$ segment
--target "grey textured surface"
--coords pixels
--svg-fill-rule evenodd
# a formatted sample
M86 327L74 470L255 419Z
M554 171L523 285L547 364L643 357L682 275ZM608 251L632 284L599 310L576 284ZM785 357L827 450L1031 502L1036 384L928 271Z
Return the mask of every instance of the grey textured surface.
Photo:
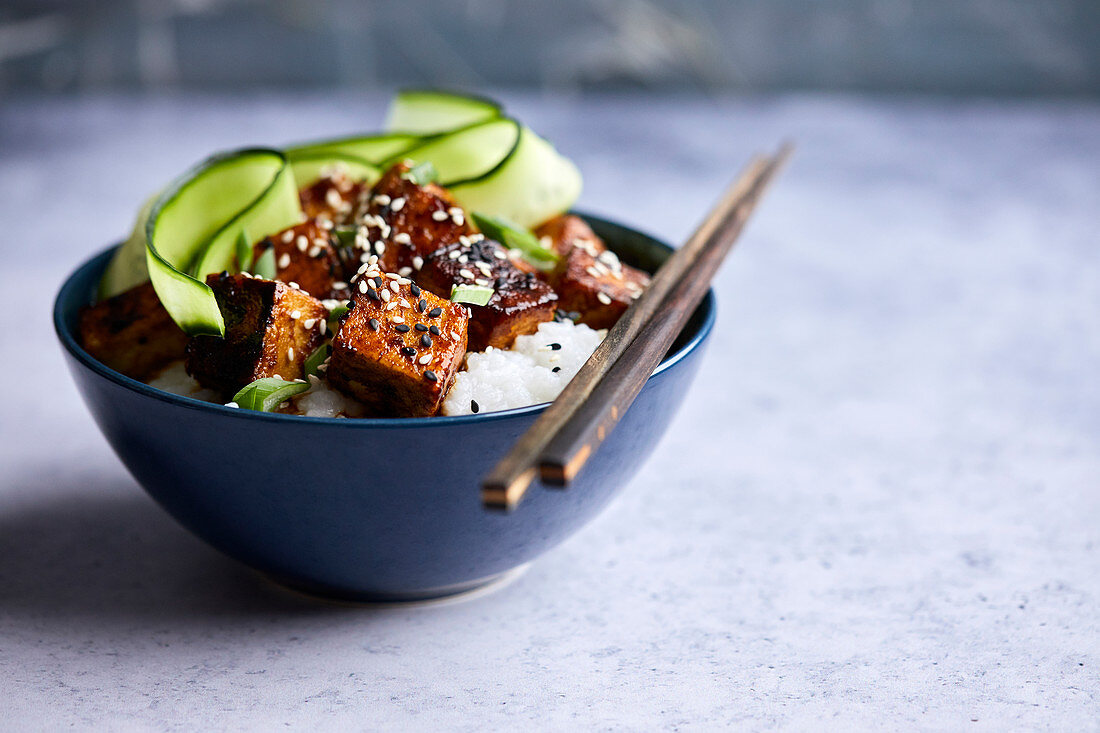
M583 206L675 239L682 237L751 150L793 135L801 151L719 278L720 321L700 381L659 452L609 511L506 588L462 604L420 608L368 609L320 605L280 591L194 540L154 507L110 454L65 374L48 322L49 302L60 279L78 260L123 233L142 196L213 148L353 130L381 119L379 99L199 98L90 98L76 102L20 101L0 108L0 221L4 221L0 353L9 369L0 429L0 727L311 728L320 721L348 728L743 728L1096 729L1100 713L1100 170L1100 107L1094 105L941 103L793 97L703 103L670 99L510 99L514 107L579 162L587 177Z

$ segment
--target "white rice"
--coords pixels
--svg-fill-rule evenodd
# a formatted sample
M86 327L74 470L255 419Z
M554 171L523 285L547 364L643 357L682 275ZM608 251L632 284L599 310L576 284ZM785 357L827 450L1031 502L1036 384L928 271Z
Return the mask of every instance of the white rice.
M444 415L472 414L475 400L480 412L498 411L553 401L603 339L607 332L566 321L543 323L535 334L518 337L511 350L490 349L466 355L466 369L458 373L443 407ZM314 417L362 417L364 410L361 404L316 378L310 378L310 390L293 397L278 408L276 412ZM223 402L216 392L202 387L186 373L182 359L165 368L149 385L167 392L215 403ZM560 345L559 349L552 348L551 343Z
M472 414L475 401L479 412L504 410L553 401L605 337L606 331L596 331L585 325L568 322L549 322L541 325L535 334L518 337L511 351L494 349L467 354L466 369L458 374L443 407L444 415ZM560 344L560 350L551 348L551 344ZM558 373L552 370L560 366Z

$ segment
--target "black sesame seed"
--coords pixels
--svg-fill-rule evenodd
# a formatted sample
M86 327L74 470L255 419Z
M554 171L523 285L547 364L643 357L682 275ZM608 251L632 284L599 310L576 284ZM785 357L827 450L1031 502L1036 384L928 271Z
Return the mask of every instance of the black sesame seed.
M438 317L442 314L442 308L436 307L428 312L428 316L433 318Z
M428 370L423 373L423 375L428 381L435 382L438 380L437 376L432 370Z
M429 332L434 335L437 336L441 335L440 329L435 325L433 325L428 328Z
M370 329L374 331L378 331L380 323L377 319L372 318L367 322Z
M400 333L404 333L410 330L409 326L403 324L399 324L395 326L395 330Z
M551 350L556 351L561 349L562 348L560 343L554 342L547 345L549 346Z
M415 297L420 297L421 292L420 288L414 283L410 285L410 290L411 294Z
M420 341L421 346L425 348L430 348L432 345L432 340L430 336L426 333L421 336Z
M375 286L379 288L383 287L383 282L384 282L382 278L377 276L373 278L373 282Z
M471 409L472 413L477 414L480 410L480 408L478 404L475 400L471 400Z
M370 299L377 301L382 301L377 291L372 288L367 288L367 294Z
M348 300L346 303L346 307L349 309L353 309L355 306L355 301L353 300Z
M428 331L428 327L421 323L416 323L415 325L415 329L420 332L424 332Z
M561 367L559 366L555 366L552 370L552 372L556 373L560 371L561 369Z
M416 349L411 347L401 347L401 354L408 356L412 356L416 354Z
M419 312L424 312L427 308L427 303L425 299L420 299L417 304L417 308Z

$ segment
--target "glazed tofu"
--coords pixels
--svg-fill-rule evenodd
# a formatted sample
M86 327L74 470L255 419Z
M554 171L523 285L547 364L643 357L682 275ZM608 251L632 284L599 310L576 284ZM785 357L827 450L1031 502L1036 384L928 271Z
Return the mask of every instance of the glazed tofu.
M302 378L305 359L322 343L328 312L320 302L305 292L280 282L253 278L244 274L231 275L223 273L207 276L207 283L213 290L225 322L225 337L202 335L193 337L187 345L186 371L204 386L229 397L254 380L269 377L279 377L288 381Z
M364 211L369 194L369 186L360 181L353 180L344 172L337 168L329 175L325 176L299 192L299 197L302 208L307 217L323 223L330 222L335 225L350 224L355 220L358 212Z
M350 309L333 341L326 377L332 385L360 401L371 415L379 417L422 417L437 415L466 354L468 314L465 308L435 296L405 278L396 279L375 268L368 268L356 285Z
M435 250L474 232L462 210L447 191L434 183L421 185L407 177L410 169L408 163L400 163L390 168L373 188L366 212L358 221L367 228L357 245L361 248L360 258L377 255L382 271L407 275L419 269L419 265Z
M108 367L136 379L145 381L153 377L168 364L182 358L188 341L187 335L177 326L161 303L151 283L147 282L82 310L79 315L79 333L83 348Z
M649 276L644 272L623 263L612 253L581 218L566 214L544 224L536 232L543 244L551 247L559 256L559 263L548 278L559 297L558 308L565 312L579 314L579 322L598 329L611 327L649 284Z
M296 283L302 290L318 299L346 299L349 294L347 283L343 281L344 265L339 255L338 246L330 230L316 220L311 219L258 242L253 247L254 261L273 248L277 279L285 283Z
M514 265L501 245L480 235L472 235L439 249L429 257L416 276L421 286L448 300L453 286L465 284L492 287L495 291L486 306L470 305L469 350L481 351L488 347L509 348L517 336L536 332L539 324L553 319L558 299L552 288L531 272L523 272Z

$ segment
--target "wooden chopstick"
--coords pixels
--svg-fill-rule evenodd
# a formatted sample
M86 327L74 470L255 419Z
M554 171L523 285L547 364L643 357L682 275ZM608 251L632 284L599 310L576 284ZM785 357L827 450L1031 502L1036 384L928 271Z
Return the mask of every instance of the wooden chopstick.
M727 255L763 193L790 155L792 149L788 144L772 159L747 193L734 208L708 247L702 249L682 278L676 282L659 309L592 390L587 398L548 441L539 458L540 477L545 484L562 487L568 485L611 432L621 417L631 405L653 371L659 364L705 295L718 268Z
M714 272L744 224L764 189L790 153L790 146L786 146L773 158L754 157L710 212L684 246L675 252L658 271L641 297L626 311L593 354L557 398L518 441L483 481L482 500L487 507L509 509L519 502L544 461L543 457L552 440L583 412L582 419L568 430L569 438L557 443L559 448L581 446L572 452L547 454L546 475L565 483L574 476L598 444L577 442L578 438L589 435L590 429L598 433L604 411L615 414L611 426L629 405L641 383L625 403L601 403L604 408L588 405L590 396L620 358L638 339L672 293L685 289L687 281L701 280L680 297L683 305L698 291L694 304L683 308L685 321L706 291ZM635 352L657 350L659 340L652 326L647 341L635 347ZM681 319L663 316L660 335ZM612 392L620 401L629 391L620 386ZM644 374L646 378L665 352L667 345ZM626 373L617 377L617 383L634 378ZM556 475L554 467L563 455L560 470ZM709 270L699 269L698 262L705 262ZM606 387L601 392L606 400L610 395Z

